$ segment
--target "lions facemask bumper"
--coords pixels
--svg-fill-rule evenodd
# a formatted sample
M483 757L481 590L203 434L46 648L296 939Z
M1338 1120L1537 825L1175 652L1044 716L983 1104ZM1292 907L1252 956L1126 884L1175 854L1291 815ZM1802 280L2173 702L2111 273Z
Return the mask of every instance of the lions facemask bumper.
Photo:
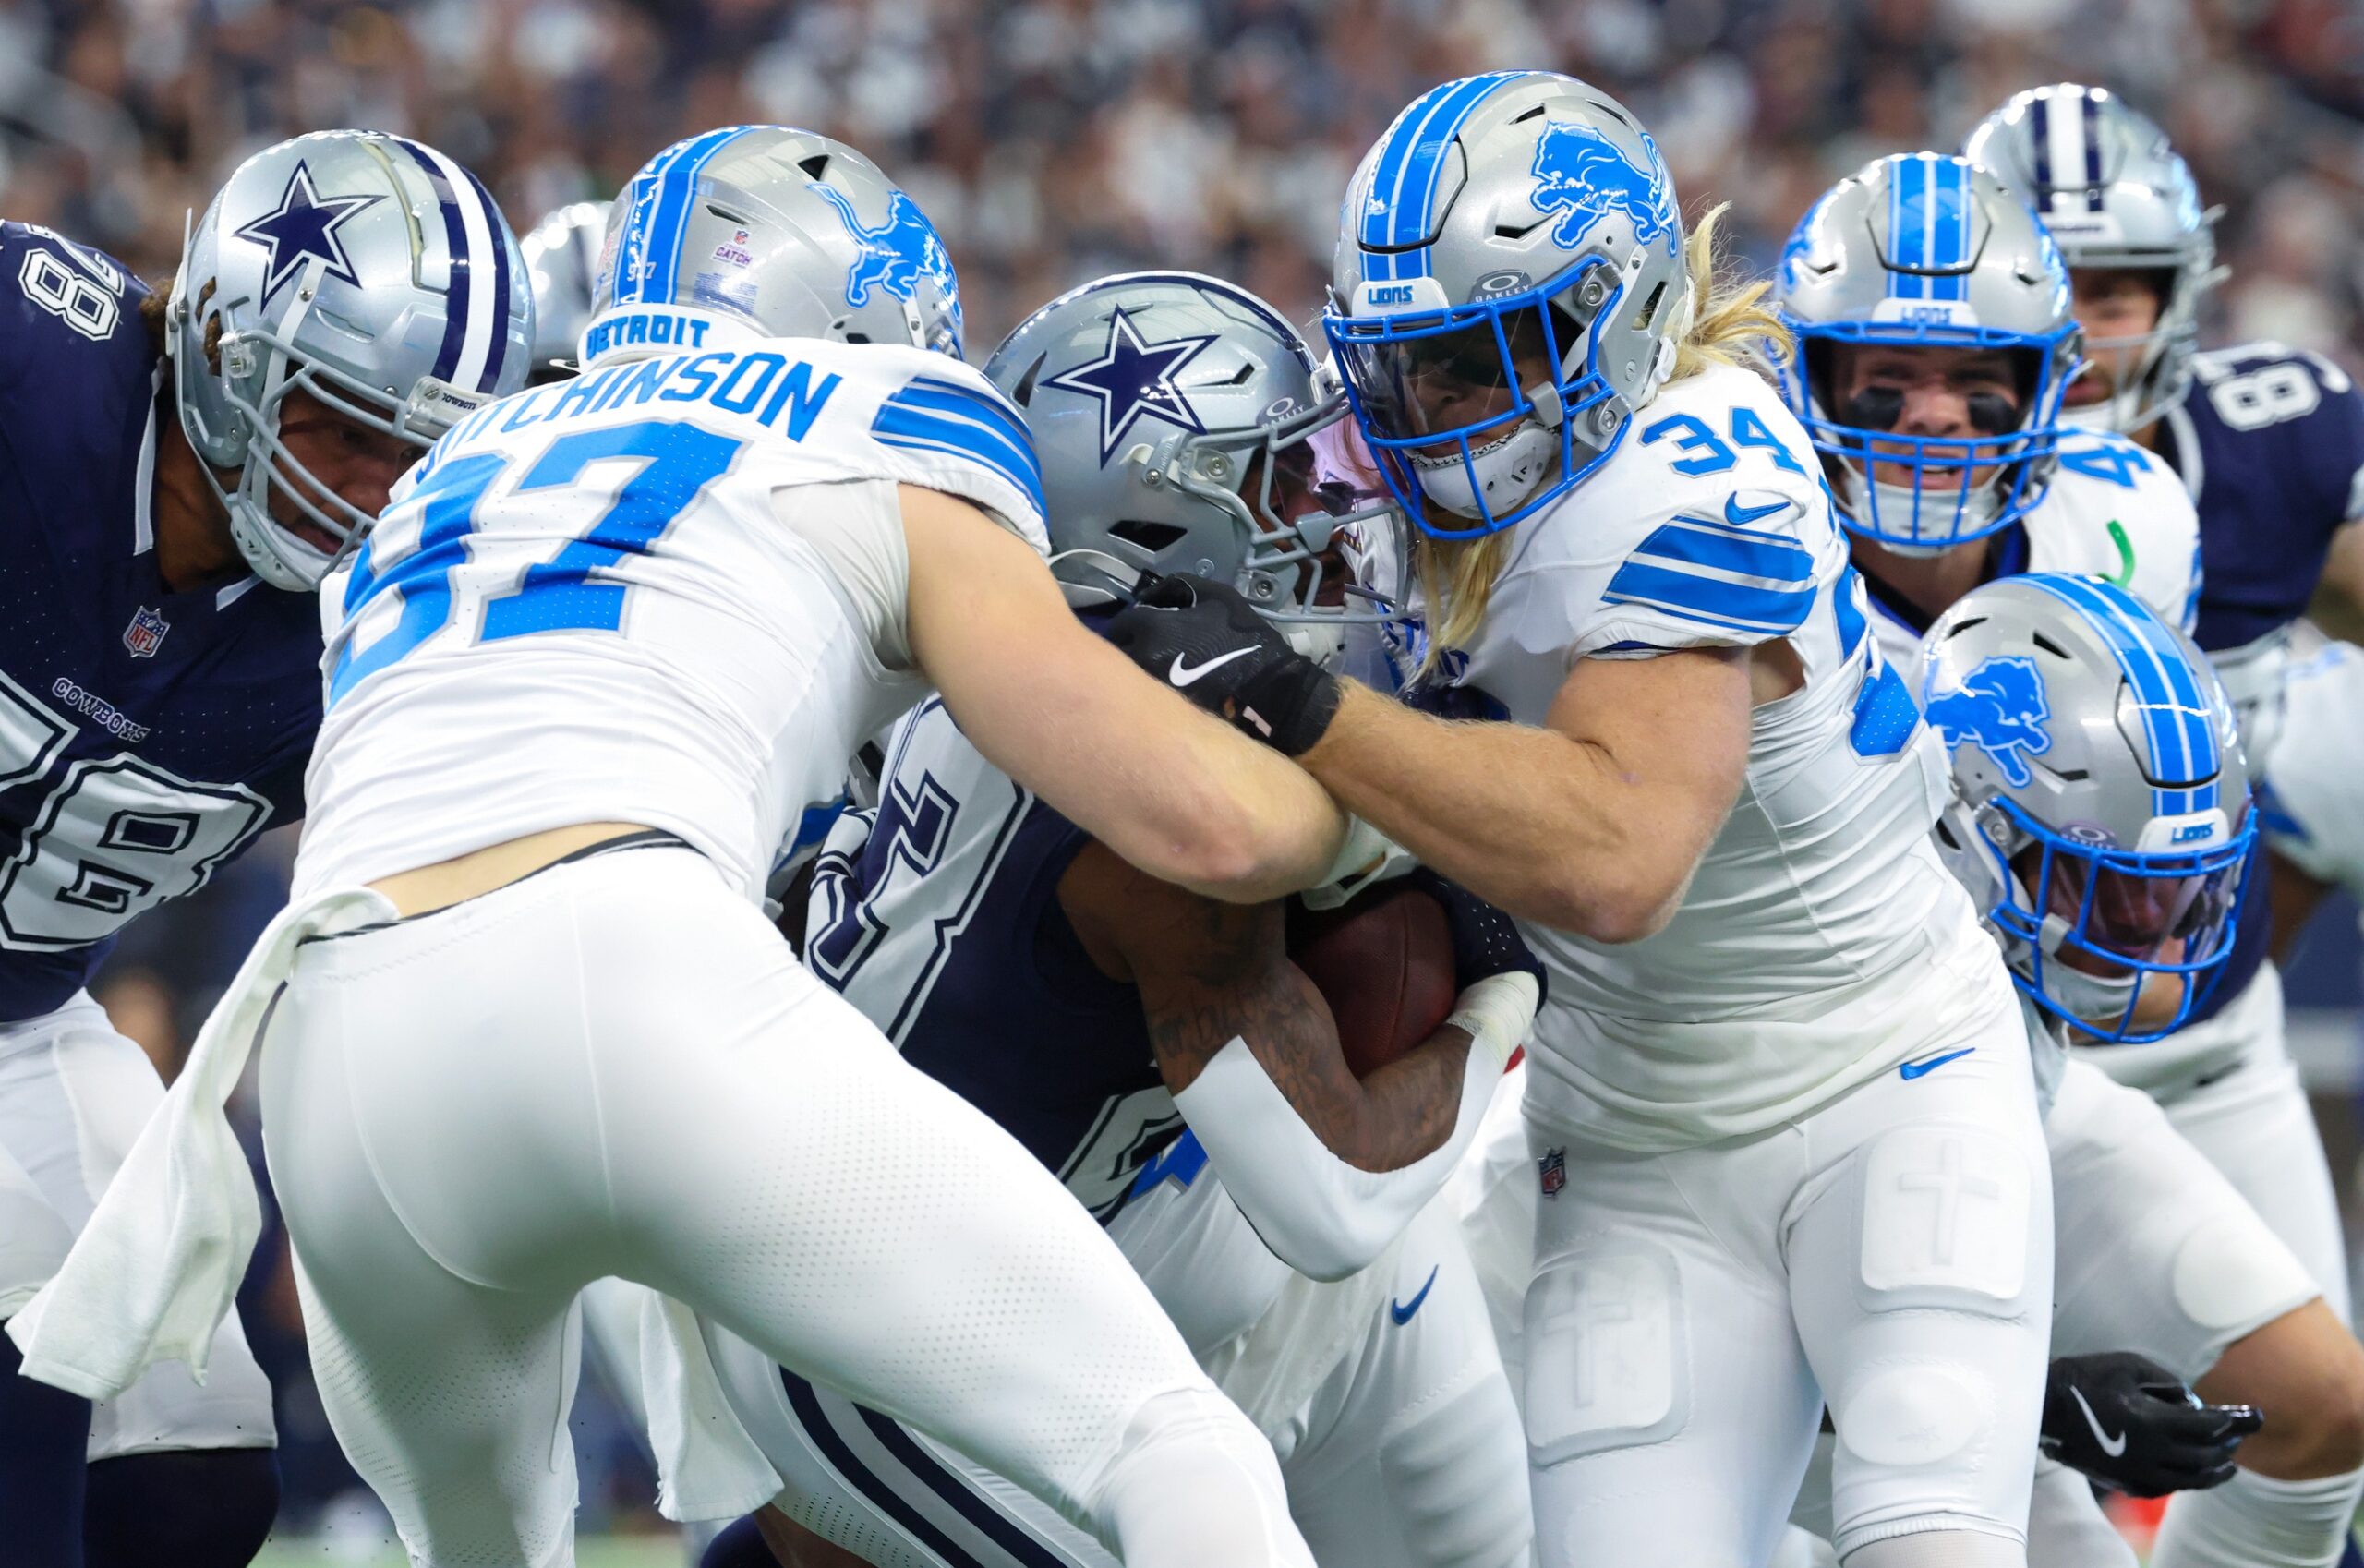
M2042 1010L2104 1043L2136 1043L2157 1040L2183 1026L2225 969L2246 898L2257 829L2248 814L2226 841L2189 852L2147 852L2102 848L2044 826L2009 799L1997 799L1975 814L1972 828L1979 851L1990 859L1998 899L1984 912L1999 935L2016 983ZM2164 984L2180 988L2173 1016L2145 1025L2135 1022L2146 988Z
M343 417L424 448L467 413L524 385L530 364L533 301L514 240L496 206L470 174L430 147L378 132L333 131L301 137L259 152L239 167L188 234L168 308L167 344L181 424L246 561L269 584L296 592L312 589L374 520L335 493L289 451L280 432L286 398L300 390ZM324 551L271 514L277 495L338 545Z

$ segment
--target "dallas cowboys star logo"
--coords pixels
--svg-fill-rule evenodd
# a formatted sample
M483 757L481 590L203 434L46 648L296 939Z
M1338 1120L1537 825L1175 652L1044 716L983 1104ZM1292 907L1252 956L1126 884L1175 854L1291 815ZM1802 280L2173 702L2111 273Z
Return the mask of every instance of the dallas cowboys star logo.
M307 163L299 160L292 172L278 208L235 230L238 236L269 247L270 254L261 302L267 308L274 292L297 272L308 257L325 260L327 274L358 287L359 282L335 232L346 222L382 198L377 195L320 198Z
M1192 433L1205 433L1205 428L1173 377L1217 338L1213 334L1187 336L1153 343L1146 342L1121 307L1113 313L1107 344L1102 357L1045 380L1043 383L1092 396L1100 404L1102 459L1104 465L1132 426L1144 416L1155 418Z

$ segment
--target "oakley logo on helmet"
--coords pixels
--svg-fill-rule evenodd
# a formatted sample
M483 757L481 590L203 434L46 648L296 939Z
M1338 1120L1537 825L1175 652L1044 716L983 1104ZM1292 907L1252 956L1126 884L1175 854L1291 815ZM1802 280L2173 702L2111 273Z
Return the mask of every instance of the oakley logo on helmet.
M343 224L382 198L376 195L319 197L307 162L296 162L277 208L235 229L235 235L270 250L261 304L266 307L276 291L297 273L306 259L318 257L327 264L327 274L356 287L360 284L336 232Z
M933 279L946 297L951 318L957 325L960 319L957 277L941 240L919 207L900 189L891 191L886 222L874 229L862 226L845 195L827 186L814 182L810 187L832 207L861 252L848 275L844 296L855 309L867 306L873 286L899 300L911 301L922 279Z
M2024 787L2032 780L2025 754L2048 752L2053 741L2043 726L2050 716L2041 677L2031 659L2020 657L1996 657L1974 668L1956 691L1932 695L1924 706L1926 721L1938 727L1949 749L1958 750L1964 742L1973 742L1988 755L2013 787Z
M1650 136L1640 133L1649 166L1637 166L1613 143L1587 124L1554 121L1548 124L1538 142L1531 168L1538 183L1531 200L1538 211L1560 214L1551 237L1561 248L1575 249L1596 223L1622 211L1633 224L1636 239L1645 245L1664 237L1670 255L1677 249L1679 223L1671 189Z

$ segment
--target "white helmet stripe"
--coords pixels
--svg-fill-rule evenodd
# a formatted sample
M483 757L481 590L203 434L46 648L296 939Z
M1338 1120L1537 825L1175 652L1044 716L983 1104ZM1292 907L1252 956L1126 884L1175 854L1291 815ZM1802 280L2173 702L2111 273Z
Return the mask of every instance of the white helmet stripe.
M2088 160L2085 117L2081 104L2056 101L2046 117L2052 187L2045 193L2044 211L2058 212L2084 207L2083 187Z
M496 316L499 291L488 285L492 267L498 264L500 241L486 201L476 184L458 163L436 149L422 143L413 143L434 163L451 187L452 199L460 212L467 256L454 259L454 265L472 265L479 258L488 265L478 278L480 285L467 290L464 329L459 360L450 379L453 385L473 391L483 387L486 368L509 323Z

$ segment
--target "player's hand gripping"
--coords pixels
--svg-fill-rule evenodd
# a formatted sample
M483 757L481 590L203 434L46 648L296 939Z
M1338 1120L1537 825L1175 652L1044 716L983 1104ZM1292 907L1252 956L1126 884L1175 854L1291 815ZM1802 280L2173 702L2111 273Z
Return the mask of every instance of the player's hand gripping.
M2262 1425L2262 1413L2249 1405L2215 1406L2204 1404L2170 1371L2132 1353L2106 1353L2057 1359L2050 1367L2041 1428L2041 1445L2045 1454L2130 1496L2148 1498L2179 1490L2210 1489L2231 1478L2239 1442Z
M1438 901L1446 915L1453 950L1456 988L1465 992L1484 980L1502 974L1523 973L1535 979L1539 998L1548 983L1543 967L1521 936L1512 918L1456 884L1423 865L1405 874L1405 884L1427 893Z
M1105 636L1145 670L1201 707L1289 756L1297 756L1316 743L1336 713L1341 695L1338 680L1290 646L1285 635L1235 588L1202 576L1145 576L1137 588L1135 602L1111 619Z

